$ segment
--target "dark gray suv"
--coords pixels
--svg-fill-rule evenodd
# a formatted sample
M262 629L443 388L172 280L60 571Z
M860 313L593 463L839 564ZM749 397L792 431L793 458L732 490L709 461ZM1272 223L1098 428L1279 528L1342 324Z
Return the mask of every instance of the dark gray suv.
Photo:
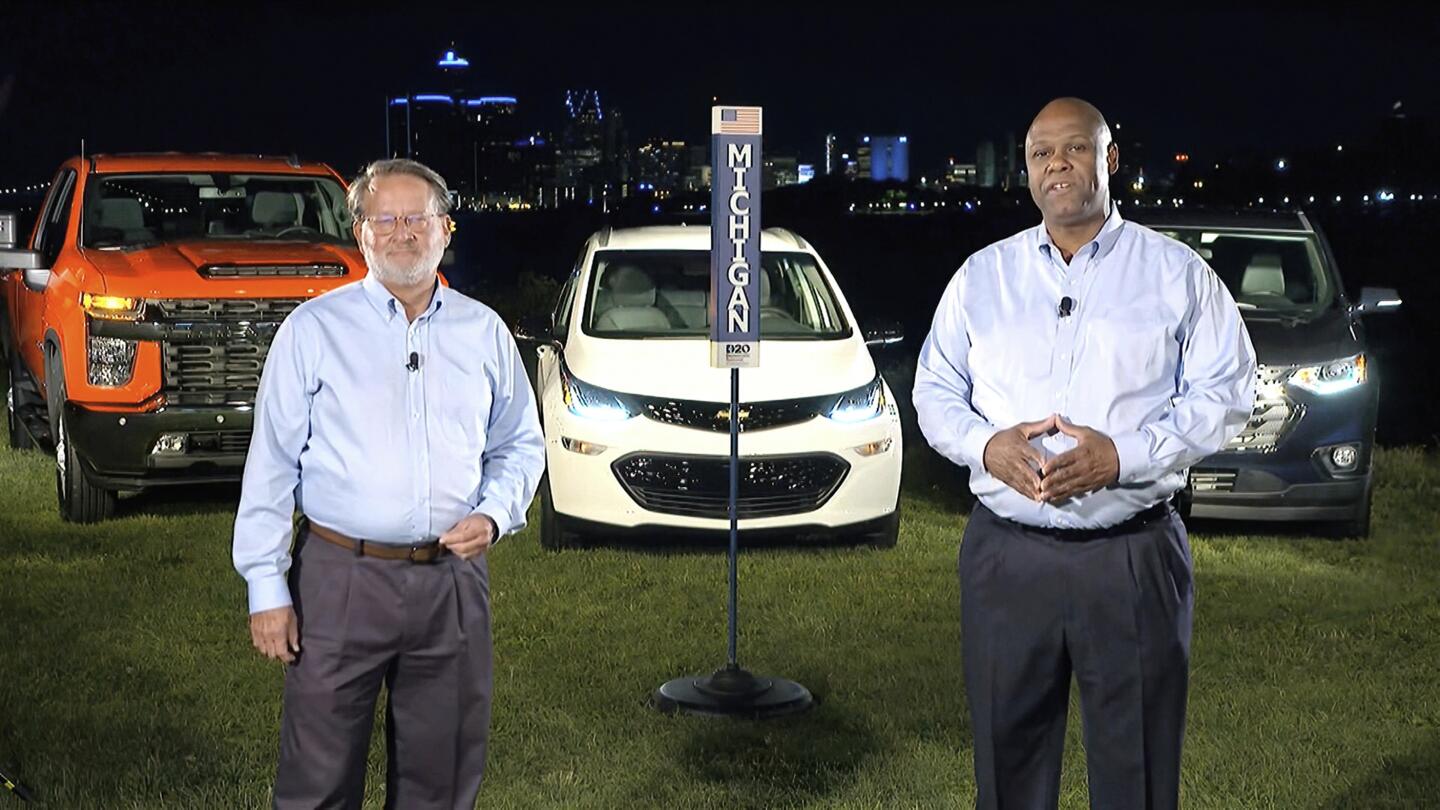
M1185 497L1191 516L1225 519L1329 522L1338 535L1368 536L1371 509L1372 461L1380 384L1373 357L1367 354L1363 317L1398 309L1401 300L1394 289L1364 288L1357 302L1347 297L1330 248L1320 230L1302 213L1176 213L1137 214L1136 220L1195 249L1211 266L1236 299L1255 348L1259 365L1254 413L1241 433L1220 451L1191 468Z

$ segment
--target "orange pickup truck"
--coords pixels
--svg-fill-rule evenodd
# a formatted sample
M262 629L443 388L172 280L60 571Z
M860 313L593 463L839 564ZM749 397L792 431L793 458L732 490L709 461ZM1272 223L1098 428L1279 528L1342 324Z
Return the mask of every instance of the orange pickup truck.
M99 155L68 160L56 174L28 241L17 247L16 215L0 211L1 341L10 383L6 398L10 445L53 448L59 509L64 518L85 523L113 515L117 493L160 485L239 479L248 446L254 401L266 353L280 321L302 301L363 276L366 268L353 238L343 180L328 166L277 157L167 154Z

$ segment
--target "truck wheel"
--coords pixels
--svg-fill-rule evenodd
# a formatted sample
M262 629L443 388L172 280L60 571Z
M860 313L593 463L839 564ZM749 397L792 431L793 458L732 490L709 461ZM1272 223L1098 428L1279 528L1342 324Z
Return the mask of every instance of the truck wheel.
M8 356L8 368L6 398L6 409L7 429L10 447L19 450L28 450L36 446L20 415L20 408L24 406L24 396L18 382L24 378L18 355Z
M49 406L51 430L55 445L57 499L61 517L69 522L86 523L98 522L114 516L117 492L96 486L87 479L70 437L64 406L65 396L62 374L57 367L57 362L48 378L56 383L48 387L51 394Z
M539 493L541 508L539 540L541 547L550 550L558 550L575 546L578 542L578 534L563 528L554 507L548 472L542 477L539 487Z

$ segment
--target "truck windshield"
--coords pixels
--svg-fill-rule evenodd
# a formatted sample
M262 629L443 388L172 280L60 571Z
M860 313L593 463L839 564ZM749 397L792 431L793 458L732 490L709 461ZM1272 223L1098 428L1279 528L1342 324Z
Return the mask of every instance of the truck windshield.
M1317 240L1311 234L1234 229L1178 228L1158 227L1159 232L1185 243L1201 255L1229 290L1241 310L1306 320L1321 314L1332 306L1336 295L1335 286L1325 270Z
M684 250L609 250L597 252L586 303L584 331L598 337L631 338L707 338L711 316L709 251ZM764 252L761 259L762 269L751 277L757 284L759 326L763 340L806 340L847 338L851 332L833 291L814 259L805 253Z
M333 178L322 175L277 175L220 173L100 174L88 183L83 214L82 243L84 247L117 249L184 240L292 240L335 243L354 243L343 188Z

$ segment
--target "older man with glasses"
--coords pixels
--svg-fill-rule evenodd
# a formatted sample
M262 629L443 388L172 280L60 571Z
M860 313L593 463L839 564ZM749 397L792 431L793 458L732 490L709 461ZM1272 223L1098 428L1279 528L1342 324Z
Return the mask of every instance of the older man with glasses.
M262 654L287 664L274 804L276 808L360 807L375 704L383 683L388 690L386 724L388 752L387 807L473 809L483 774L491 704L492 664L487 552L500 537L520 529L544 466L543 442L535 400L511 333L492 309L438 283L437 269L451 235L448 192L441 176L413 160L374 162L355 180L348 194L355 234L370 270L368 277L304 303L281 324L265 363L234 532L234 563L248 585L252 642Z

